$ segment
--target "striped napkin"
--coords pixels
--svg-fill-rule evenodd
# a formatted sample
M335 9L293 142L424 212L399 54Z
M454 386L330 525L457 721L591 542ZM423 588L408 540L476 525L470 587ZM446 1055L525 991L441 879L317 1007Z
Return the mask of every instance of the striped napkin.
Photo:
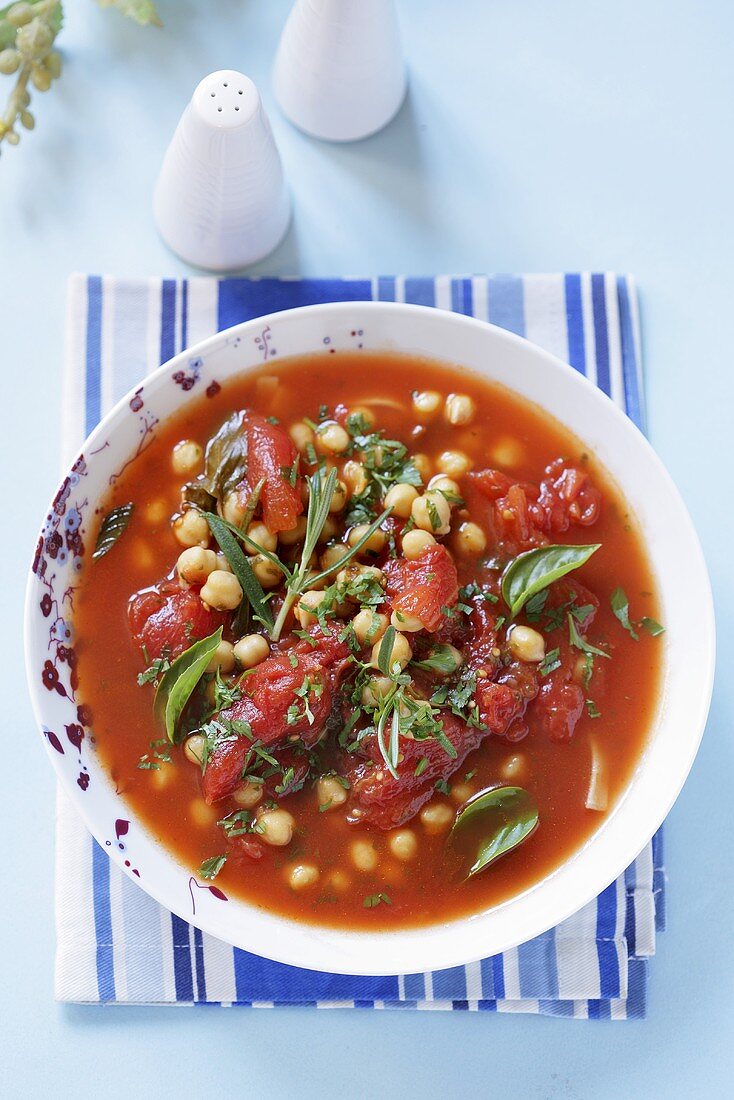
M84 1003L219 1004L228 1005L454 1009L536 1013L583 1018L641 1018L645 1013L647 959L654 953L656 932L664 926L664 881L662 841L659 833L624 875L576 915L531 942L481 962L432 973L367 978L306 971L271 962L216 941L160 907L114 865L89 834L61 792L57 812L56 927L56 995L59 1000ZM102 415L142 377L182 349L228 326L272 311L319 302L374 299L419 303L488 319L543 346L594 381L642 427L644 423L637 302L633 280L612 274L349 279L235 279L145 280L75 276L70 280L64 411L64 460L71 458Z

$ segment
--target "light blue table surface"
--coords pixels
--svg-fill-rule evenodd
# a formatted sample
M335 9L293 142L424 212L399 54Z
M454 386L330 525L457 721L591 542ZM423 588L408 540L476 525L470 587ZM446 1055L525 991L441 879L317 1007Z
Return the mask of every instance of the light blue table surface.
M0 157L0 331L2 339L3 453L3 758L6 777L0 802L3 895L0 907L0 1093L8 1097L195 1096L201 1089L248 1097L495 1096L513 1098L723 1097L734 1094L733 818L734 797L732 487L734 380L731 351L734 145L734 6L725 0L452 0L399 0L412 75L409 99L392 127L367 142L338 148L309 140L289 127L273 104L268 71L289 0L160 0L165 30L140 29L84 0L68 0L64 78L37 106L37 131ZM523 1017L309 1010L245 1011L59 1007L53 1001L53 780L31 717L22 667L21 606L26 562L57 473L65 278L73 270L145 275L187 272L156 238L149 209L162 150L198 78L223 66L251 73L263 91L295 196L295 221L285 243L256 270L269 273L345 274L612 269L635 272L641 287L651 438L683 492L702 537L717 600L720 674L703 748L667 826L669 925L651 967L649 1019L643 1023L587 1023Z

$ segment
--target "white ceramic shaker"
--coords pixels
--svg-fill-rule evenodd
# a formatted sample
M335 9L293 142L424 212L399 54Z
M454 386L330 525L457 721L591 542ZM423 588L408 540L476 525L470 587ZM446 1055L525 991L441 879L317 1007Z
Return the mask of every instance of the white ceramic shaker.
M274 90L279 105L291 122L310 135L331 141L349 141L361 139L381 129L394 117L403 102L407 84L406 69L401 46L395 0L296 0L281 37L274 67Z
M234 70L220 70L202 79L183 113L164 158L154 195L154 217L160 233L167 245L189 264L217 271L227 271L252 264L268 255L284 237L290 219L290 203L279 155L257 88L249 78Z

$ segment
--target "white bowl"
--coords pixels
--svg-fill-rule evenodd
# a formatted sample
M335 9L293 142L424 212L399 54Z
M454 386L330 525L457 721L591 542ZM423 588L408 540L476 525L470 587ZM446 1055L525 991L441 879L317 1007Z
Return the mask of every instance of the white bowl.
M523 339L488 324L438 309L387 303L346 303L294 309L241 324L175 357L120 402L94 431L54 499L42 531L27 591L25 637L27 670L35 712L58 776L92 833L113 859L161 904L206 932L255 953L304 968L367 975L435 970L487 957L536 936L578 910L624 871L659 827L678 794L696 754L709 706L714 666L714 622L710 586L698 539L676 488L646 439L607 397L568 366ZM557 870L512 900L473 916L421 928L386 932L342 931L295 922L222 895L216 888L197 888L196 880L153 838L116 791L96 758L88 729L81 742L82 726L70 680L68 594L80 569L79 543L109 482L164 419L210 385L269 360L331 348L350 349L357 346L417 353L470 369L507 386L540 405L582 439L614 477L640 521L660 591L664 624L664 685L656 718L645 750L624 795L596 833ZM125 833L125 851L120 851L120 834Z

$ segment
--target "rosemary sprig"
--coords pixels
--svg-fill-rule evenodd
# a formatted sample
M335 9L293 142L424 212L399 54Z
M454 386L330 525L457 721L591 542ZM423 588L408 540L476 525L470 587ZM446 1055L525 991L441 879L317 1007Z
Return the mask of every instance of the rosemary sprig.
M300 562L297 567L289 576L286 583L286 594L280 611L271 632L271 636L274 641L278 640L291 609L305 589L309 578L309 563L327 519L332 498L337 479L337 470L332 466L324 480L321 469L317 469L307 480L309 488L309 503L306 521L306 529Z

